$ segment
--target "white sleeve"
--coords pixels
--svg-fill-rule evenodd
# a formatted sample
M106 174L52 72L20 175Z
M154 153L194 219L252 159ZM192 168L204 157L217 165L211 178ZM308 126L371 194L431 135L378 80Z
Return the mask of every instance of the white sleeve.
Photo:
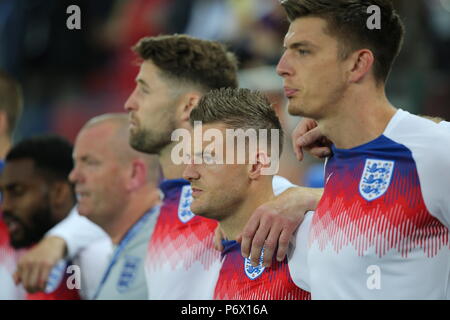
M311 291L309 283L309 270L307 260L308 246L308 242L309 232L314 211L307 212L303 221L297 230L288 257L288 265L291 277L295 284L302 289L306 291Z
M448 130L450 130L450 122L444 121L443 121L438 124L438 125Z
M81 283L80 294L83 299L90 300L92 299L99 285L114 251L114 247L110 238L105 238L105 239L96 241L92 243L79 253L74 260L74 264L78 265L82 271L81 276Z
M450 131L442 130L442 134L438 134L434 139L430 139L428 148L423 152L413 150L413 155L417 166L420 183L425 204L430 213L448 228L450 229L450 140Z
M281 176L275 175L273 178L272 182L273 190L274 194L277 196L286 190L292 187L298 187L297 185L293 184L287 179Z
M85 217L79 215L79 214L75 206L67 217L47 232L46 236L56 236L65 240L68 253L68 258L71 259L79 253L83 249L94 241L110 237L100 227Z
M7 270L6 266L0 264L0 300L24 300L26 295L25 291L21 285L17 286L15 284L11 272Z
M411 152L416 165L423 198L428 211L444 225L450 229L450 131L443 126L439 125L417 116L406 115L408 121L402 121L398 123L395 132L391 133L389 137L393 140L406 146Z

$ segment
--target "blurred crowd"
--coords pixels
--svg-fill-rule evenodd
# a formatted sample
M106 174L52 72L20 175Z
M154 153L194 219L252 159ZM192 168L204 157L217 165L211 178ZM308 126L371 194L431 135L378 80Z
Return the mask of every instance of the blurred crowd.
M185 33L196 37L223 41L240 58L240 86L261 90L268 94L281 118L289 140L289 135L296 123L285 111L281 79L275 74L275 66L282 52L282 40L288 26L285 16L278 0L82 0L75 2L81 9L81 30L68 30L66 26L67 7L75 1L62 0L0 0L0 68L19 80L24 89L25 108L16 139L46 132L58 133L73 141L79 129L86 120L100 113L122 111L125 99L133 89L137 66L130 63L134 58L134 53L129 49L142 37L162 34ZM392 103L414 113L450 118L450 15L450 0L396 0L396 6L405 22L407 31L404 48L393 70L387 91ZM321 173L313 159L309 159L300 167L289 151L285 156L282 174L293 182L317 186L315 171Z

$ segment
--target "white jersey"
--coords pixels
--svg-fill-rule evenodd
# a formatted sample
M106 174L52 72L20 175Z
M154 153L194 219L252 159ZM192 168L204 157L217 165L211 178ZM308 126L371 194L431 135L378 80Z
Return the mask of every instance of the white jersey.
M446 128L448 130L450 130L450 122L444 121L443 121L439 123L440 126Z
M80 251L88 246L95 241L109 239L109 237L103 229L96 224L85 217L80 215L76 207L74 207L68 216L47 232L46 236L56 236L65 240L68 253L68 258L74 258Z
M82 273L80 293L82 299L88 300L92 299L99 284L102 276L105 271L113 251L113 245L110 237L98 240L96 240L85 248L80 250L79 254L76 255L74 259L74 264L79 266Z
M308 276L303 278L311 291L313 299L450 299L450 245L449 241L450 211L450 132L445 128L399 109L380 137L364 145L348 150L333 149L333 155L328 161L326 167L326 183L323 196L313 216L308 241L307 271Z
M149 244L146 262L146 275L149 292L149 299L167 300L175 300L186 299L199 300L212 299L222 264L219 251L215 250L213 240L217 222L213 220L194 215L190 210L190 204L192 200L191 189L188 181L181 179L163 181L160 188L165 195L159 218ZM273 180L274 193L278 194L294 185L282 177L275 176Z
M312 220L314 212L310 211L306 213L304 218L301 224L296 231L294 236L291 241L287 257L290 274L293 281L298 287L306 291L311 292L309 276L309 269L305 266L307 266L308 248L308 239Z
M81 216L75 206L67 217L47 232L46 236L56 236L65 240L68 252L68 259L72 260L74 264L79 266L81 271L81 283L80 294L83 299L92 299L93 296L100 282L102 276L113 251L113 246L110 237L97 225L85 217Z
M16 286L13 279L13 275L15 271L17 262L21 256L24 252L23 250L17 250L13 249L10 245L9 238L9 233L6 225L3 221L0 212L0 300L16 300L25 298L25 292L22 286Z

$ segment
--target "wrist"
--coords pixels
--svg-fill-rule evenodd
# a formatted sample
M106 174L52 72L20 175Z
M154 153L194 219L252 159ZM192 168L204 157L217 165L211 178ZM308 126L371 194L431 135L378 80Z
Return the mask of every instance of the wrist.
M66 257L68 253L67 247L65 239L62 238L57 236L47 236L45 239L46 243L56 252L61 255L62 259Z

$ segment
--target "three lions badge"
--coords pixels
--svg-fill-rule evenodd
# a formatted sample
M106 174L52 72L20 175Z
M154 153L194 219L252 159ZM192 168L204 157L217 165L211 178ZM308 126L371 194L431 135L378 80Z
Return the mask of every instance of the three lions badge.
M190 185L185 185L187 186L183 186L181 193L178 210L178 217L181 222L185 223L191 220L195 215L191 212L190 207L191 204L193 199L192 196L192 190Z
M244 267L245 274L247 275L249 279L254 280L256 279L264 272L265 268L263 265L263 261L264 249L262 249L261 255L260 257L258 266L254 267L252 266L249 258L245 258Z
M130 256L126 256L124 264L120 275L117 284L117 289L119 293L123 293L130 289L136 277L137 272L142 259L140 257Z
M369 201L375 200L385 194L391 182L392 177L395 163L394 161L383 160L373 159L366 159L364 169L360 180L359 187L359 192L363 198Z

